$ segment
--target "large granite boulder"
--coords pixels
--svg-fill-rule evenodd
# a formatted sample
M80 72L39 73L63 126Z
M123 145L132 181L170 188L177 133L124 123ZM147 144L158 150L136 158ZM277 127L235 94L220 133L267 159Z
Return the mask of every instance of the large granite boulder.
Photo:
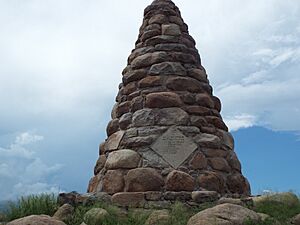
M104 220L109 216L108 212L104 209L100 208L92 208L92 209L85 213L84 218L84 222L89 225L99 225L104 224Z
M255 212L251 210L238 205L231 204L225 203L227 204L218 205L212 208L207 209L200 212L190 218L187 225L243 225L245 221L250 220L255 223L257 223L261 221L261 217Z
M61 221L51 217L47 215L33 215L29 216L12 221L7 224L8 225L66 225L65 223Z

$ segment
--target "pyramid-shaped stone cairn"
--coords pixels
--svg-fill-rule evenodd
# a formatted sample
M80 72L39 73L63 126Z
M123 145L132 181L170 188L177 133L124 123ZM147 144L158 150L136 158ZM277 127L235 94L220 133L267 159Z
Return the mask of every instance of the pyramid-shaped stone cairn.
M144 18L135 47L128 59L128 65L123 72L123 77L112 113L112 118L107 127L108 138L100 146L100 156L95 167L94 176L89 183L88 192L104 192L109 193L114 201L122 205L130 204L137 206L155 201L177 200L190 201L192 196L203 193L217 193L223 196L246 196L250 194L250 187L248 181L241 173L241 165L234 151L234 141L220 115L221 103L219 99L212 94L212 88L209 83L206 72L201 63L200 57L195 45L194 39L189 35L188 26L184 23L179 10L171 0L156 0L144 10Z

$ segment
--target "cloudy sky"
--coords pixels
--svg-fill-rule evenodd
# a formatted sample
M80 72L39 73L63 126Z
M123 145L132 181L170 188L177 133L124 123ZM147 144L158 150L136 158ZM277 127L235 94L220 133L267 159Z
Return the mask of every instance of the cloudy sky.
M126 65L127 58L134 45L142 19L143 9L152 2L148 0L109 1L99 0L0 0L0 184L0 200L9 199L22 195L42 192L73 191L85 192L98 152L98 145L105 137L105 129L121 78L121 72ZM292 0L251 0L247 1L231 0L222 1L216 0L174 0L181 10L185 22L189 24L191 34L195 39L215 94L221 98L223 105L222 115L236 138L236 150L243 165L244 174L248 177L252 185L253 193L259 193L266 189L275 191L294 190L300 192L299 170L300 146L300 21L300 2Z

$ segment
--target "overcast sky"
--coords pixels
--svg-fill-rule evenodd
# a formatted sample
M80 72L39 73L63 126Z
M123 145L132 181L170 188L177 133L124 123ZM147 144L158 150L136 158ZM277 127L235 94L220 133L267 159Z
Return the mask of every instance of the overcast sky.
M22 195L47 191L85 191L89 179L98 153L98 145L106 136L105 129L121 78L121 72L126 65L128 55L134 46L142 20L143 10L152 1L148 0L130 0L126 1L114 0L0 0L0 169L0 200ZM256 128L264 129L277 135L290 135L286 145L299 151L290 153L291 158L300 154L300 87L300 2L293 0L251 0L247 1L231 0L174 0L180 9L200 52L203 65L206 69L215 94L222 99L223 107L222 115L236 136L243 140ZM269 184L263 184L259 187L254 175L248 173L252 178L255 193L264 188L276 188ZM243 160L243 151L251 144L246 141L238 145L237 151ZM255 164L247 161L244 170L251 171ZM255 152L263 151L262 147Z

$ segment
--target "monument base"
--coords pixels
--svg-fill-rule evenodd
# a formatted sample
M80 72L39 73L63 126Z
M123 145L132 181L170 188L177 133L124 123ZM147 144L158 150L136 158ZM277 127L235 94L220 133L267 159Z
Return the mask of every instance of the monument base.
M198 207L203 204L212 203L218 203L235 202L234 205L238 201L244 205L251 205L252 202L251 197L234 194L229 194L222 196L214 191L199 191L189 192L185 191L177 192L170 192L172 191L162 192L149 191L147 192L122 192L111 195L107 193L103 192L94 193L80 194L76 192L67 193L63 193L59 194L58 201L60 205L66 204L70 204L74 206L82 205L86 206L93 205L98 203L102 203L111 204L123 208L132 208L155 209L168 209L172 207L176 202L180 202L189 208Z

